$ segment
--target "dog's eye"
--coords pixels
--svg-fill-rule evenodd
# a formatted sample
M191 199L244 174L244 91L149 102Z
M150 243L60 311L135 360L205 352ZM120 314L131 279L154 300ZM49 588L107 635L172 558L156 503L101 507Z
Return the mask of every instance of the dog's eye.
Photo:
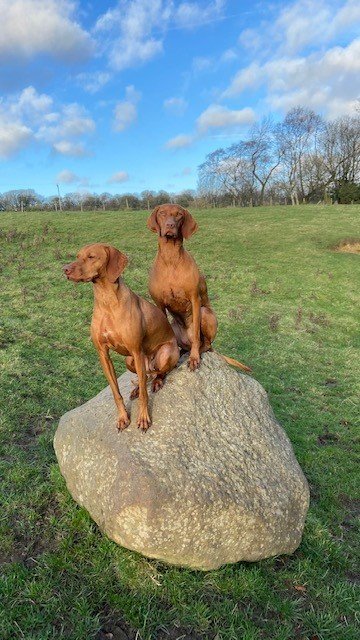
M92 255L89 255L88 258L91 259L95 259L96 256Z

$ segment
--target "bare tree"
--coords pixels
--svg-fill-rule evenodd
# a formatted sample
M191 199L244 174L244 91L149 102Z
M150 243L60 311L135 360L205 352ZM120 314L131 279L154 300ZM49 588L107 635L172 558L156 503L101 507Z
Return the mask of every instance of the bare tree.
M199 188L200 194L210 193L214 199L218 198L227 194L231 195L232 204L244 204L246 200L251 203L254 190L254 181L249 160L247 156L245 143L240 142L226 149L219 149L211 153L207 156L205 162L199 168Z
M295 107L287 113L283 122L278 124L276 131L276 135L279 152L281 155L281 166L283 177L283 183L292 204L299 204L299 198L305 201L306 195L304 176L304 162L309 153L316 148L316 139L322 126L322 119L314 111L301 107Z
M330 187L336 192L342 182L355 183L360 180L360 113L353 116L344 116L326 124L320 142L320 153L325 173L324 188Z
M277 144L276 129L272 119L268 117L262 120L260 124L255 124L250 131L250 139L244 144L247 151L252 172L255 179L260 184L259 202L260 206L264 204L265 191L274 173L280 165L284 152L283 145Z

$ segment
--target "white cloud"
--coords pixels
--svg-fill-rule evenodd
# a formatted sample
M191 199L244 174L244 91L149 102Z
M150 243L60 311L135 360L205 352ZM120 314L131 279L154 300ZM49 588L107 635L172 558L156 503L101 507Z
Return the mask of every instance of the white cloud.
M226 0L214 0L205 5L198 2L181 2L178 6L171 0L119 0L115 7L105 12L97 21L94 30L96 36L101 35L104 49L107 53L110 65L114 70L118 71L144 63L162 53L164 38L168 30L176 28L183 29L196 28L220 17ZM104 43L104 34L106 38Z
M99 71L95 72L87 72L81 73L76 76L76 79L79 85L86 91L92 94L96 93L106 85L110 81L112 76L109 72L103 71Z
M246 108L239 110L232 110L218 104L211 104L208 108L204 110L196 120L196 129L194 134L181 134L172 138L165 143L165 149L171 150L175 150L191 146L195 141L211 132L209 131L222 129L226 131L237 131L244 126L248 126L254 123L256 118L254 111L250 108Z
M33 87L28 87L19 94L0 100L0 157L6 158L16 153L28 144L34 139L36 128L45 116L47 111L52 108L52 101L51 97L44 94L38 94Z
M126 88L125 100L121 101L117 103L114 112L114 130L120 132L121 132L128 128L137 118L137 102L141 99L141 94L135 90L134 86L131 85Z
M262 65L254 64L238 73L227 90L223 93L224 97L234 96L243 92L247 89L263 85L267 87L267 101L272 108L276 109L287 110L296 105L303 105L314 109L323 111L331 118L352 112L360 93L359 77L360 69L360 38L352 42L346 47L334 47L321 54L292 58L277 58Z
M192 64L192 70L196 75L196 73L200 73L209 69L211 69L214 63L212 58L203 56L198 56L193 59Z
M9 56L13 57L30 58L40 54L47 54L59 59L70 62L81 60L89 56L92 50L92 41L89 35L75 20L75 3L69 0L0 0L1 27L0 32L0 57Z
M50 142L59 138L77 137L91 133L95 130L95 122L88 116L87 112L83 107L76 103L72 103L63 106L59 112L51 114L51 119L39 128L38 137L46 141Z
M180 116L183 115L187 108L188 104L183 98L172 97L165 100L163 104L165 110L171 114Z
M256 53L251 63L238 71L222 95L223 99L234 97L250 90L265 89L265 102L273 109L286 110L297 105L306 106L322 112L331 118L352 112L360 93L359 75L360 67L360 40L353 37L359 32L360 12L360 3L356 0L347 0L340 2L333 0L299 0L284 7L272 21L262 23L258 30L245 30L240 37L240 43L246 46L248 40ZM329 46L336 39L348 43L341 46Z
M30 142L33 136L31 129L20 122L12 121L8 121L0 112L0 158L5 159L9 158Z
M220 63L228 63L233 62L233 61L238 59L238 55L234 49L229 48L223 52L219 59Z
M87 154L84 143L79 141L75 143L73 139L79 139L92 133L95 128L95 123L82 106L76 103L61 105L56 108L52 97L46 94L39 94L34 87L29 86L20 93L12 95L0 101L0 131L1 149L0 153L1 157L7 157L15 153L32 141L50 144L53 150L61 154L79 157Z
M315 45L317 49L321 43L330 42L335 37L340 35L344 29L354 26L358 30L360 18L360 5L358 0L348 0L340 4L338 0L299 0L289 6L285 6L272 26L272 34L279 43L279 52L292 55L302 51L305 47Z
M205 134L211 129L242 127L247 126L254 123L255 119L255 112L250 108L246 108L239 110L231 110L226 107L216 104L212 104L204 111L200 115L197 120L197 127L200 134Z
M73 183L77 183L81 181L81 178L71 171L67 169L64 169L64 170L58 173L56 177L56 182L59 183L69 184Z
M244 68L237 72L228 88L223 92L222 97L225 98L231 97L242 93L245 88L256 88L260 86L263 81L264 75L263 68L258 62L253 62L248 67Z
M137 110L136 105L130 102L124 101L118 103L115 108L114 113L115 118L114 125L114 129L119 132L123 131L129 127L132 123L136 121L137 117Z
M256 29L251 28L247 28L241 32L238 41L241 46L251 51L255 52L261 47L263 39L263 35L256 31Z
M225 0L215 0L204 7L204 6L199 3L193 2L183 2L175 9L174 16L175 22L181 27L189 29L194 28L220 18L222 15L225 4Z
M163 48L162 42L153 38L150 38L144 41L138 41L126 39L114 46L110 58L111 65L115 70L120 71L129 67L146 62L162 52Z
M54 143L53 146L54 151L62 155L73 157L83 157L90 154L88 152L82 143L76 143L66 140L61 140Z
M121 183L125 182L129 180L129 176L127 172L123 171L119 171L114 174L108 179L107 183L110 184Z
M5 100L0 101L0 114L7 123L16 123L31 129L36 139L51 143L67 138L80 137L92 133L95 129L95 122L89 116L85 108L76 103L61 105L55 110L53 98L46 94L39 94L34 87L29 86L20 93L9 97Z
M167 149L172 149L174 150L184 148L191 146L194 140L194 136L184 134L180 134L166 142L165 147Z
M34 87L30 86L22 91L16 106L18 112L24 115L29 115L33 117L42 117L44 113L48 112L53 103L53 99L49 95L43 94L38 94Z
M132 0L126 3L121 2L114 8L109 10L98 19L95 28L96 33L109 33L113 36L109 38L108 53L111 66L118 71L149 60L162 51L162 40L152 36L152 30L168 20L169 14L168 3L161 0Z

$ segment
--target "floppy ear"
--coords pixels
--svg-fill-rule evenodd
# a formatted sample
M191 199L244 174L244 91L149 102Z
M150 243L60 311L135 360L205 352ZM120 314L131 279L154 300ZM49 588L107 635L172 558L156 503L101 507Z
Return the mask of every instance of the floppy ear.
M187 210L183 210L185 211L185 216L184 220L182 224L181 231L184 238L187 239L194 233L196 232L198 228L198 224Z
M147 221L147 227L152 231L156 233L160 233L160 227L157 220L157 214L159 207L156 207L150 216Z
M128 263L128 259L126 255L122 253L115 248L111 246L107 248L108 252L108 260L106 268L106 274L108 279L114 284L124 270Z

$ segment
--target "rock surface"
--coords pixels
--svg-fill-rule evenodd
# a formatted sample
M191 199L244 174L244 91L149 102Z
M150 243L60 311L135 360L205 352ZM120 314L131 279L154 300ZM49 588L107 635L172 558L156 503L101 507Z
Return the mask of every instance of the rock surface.
M275 418L264 390L259 383L231 368L216 353L205 353L199 371L189 372L186 361L169 374L163 388L155 395L150 394L150 407L153 423L148 432L143 433L136 427L137 401L128 401L134 374L126 373L119 378L120 389L126 404L131 410L131 425L121 433L117 433L115 404L109 387L85 404L65 414L61 419L54 440L56 454L70 493L79 504L85 507L102 530L118 544L148 556L171 563L205 570L217 568L223 564L242 560L253 561L284 553L291 553L299 546L309 502L308 484L295 457L289 440Z

